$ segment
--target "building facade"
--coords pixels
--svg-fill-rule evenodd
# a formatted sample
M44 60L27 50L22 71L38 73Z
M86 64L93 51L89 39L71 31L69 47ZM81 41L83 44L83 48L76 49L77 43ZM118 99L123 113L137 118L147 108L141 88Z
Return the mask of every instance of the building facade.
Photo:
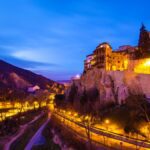
M87 56L85 61L84 62L84 70L86 71L95 68L105 69L107 71L111 70L115 71L117 70L121 71L126 70L131 70L137 73L145 73L150 74L150 32L146 30L144 25L143 24L140 30L140 34L139 39L138 46L132 47L134 46L126 45L121 46L116 50L112 51L111 45L106 42L99 44L93 52L93 54Z
M86 71L92 69L95 64L95 55L93 54L89 54L91 55L88 55L84 61L84 70Z
M93 52L94 53L87 56L85 61L84 62L84 70L85 72L89 70L94 68L98 68L108 70L123 70L127 69L128 61L129 60L127 60L129 56L128 55L127 50L120 50L112 51L112 50L111 46L107 43L106 42L104 43L99 44Z
M125 51L114 51L113 53L112 51L111 58L111 64L110 62L111 66L110 70L116 71L117 70L121 71L129 69L128 68L128 57L129 57L127 52Z
M105 68L106 70L110 70L110 59L112 51L112 48L111 47L108 43L104 42L106 43L101 43L101 44L97 46L93 53L95 56L95 67L100 68Z

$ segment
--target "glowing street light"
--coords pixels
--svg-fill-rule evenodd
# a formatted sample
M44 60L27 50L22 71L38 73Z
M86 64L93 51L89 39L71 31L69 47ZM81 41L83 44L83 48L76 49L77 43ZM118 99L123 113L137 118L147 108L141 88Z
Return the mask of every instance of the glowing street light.
M69 110L68 114L71 115L71 112Z
M85 120L88 120L89 118L88 114L85 118Z
M78 113L76 113L75 112L74 117L77 117L78 115Z
M106 124L109 124L110 122L107 118L105 121Z
M150 66L150 60L147 60L144 65L146 66Z
M110 120L108 119L106 119L105 122L107 130L108 132L108 125L110 122Z

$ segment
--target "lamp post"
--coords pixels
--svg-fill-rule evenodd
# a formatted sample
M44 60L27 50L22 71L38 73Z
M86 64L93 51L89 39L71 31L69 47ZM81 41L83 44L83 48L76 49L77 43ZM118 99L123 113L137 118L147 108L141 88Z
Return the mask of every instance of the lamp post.
M108 132L108 126L110 122L110 120L108 119L105 120L106 128L107 132ZM108 142L106 142L106 146L107 144ZM107 140L108 141L108 137ZM104 142L105 142L105 141L104 140ZM106 133L106 134L107 134L107 133Z
M121 150L123 149L123 142L120 142L120 144Z
M107 118L105 121L107 132L108 130L108 125L110 122Z

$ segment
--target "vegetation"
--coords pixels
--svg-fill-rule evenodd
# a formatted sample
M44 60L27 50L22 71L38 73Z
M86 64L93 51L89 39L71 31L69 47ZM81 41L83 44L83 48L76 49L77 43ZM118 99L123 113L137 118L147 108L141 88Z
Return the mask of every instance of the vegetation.
M62 94L59 94L55 95L55 103L57 107L61 108L65 108L66 103L65 102L65 96Z
M149 123L149 119L150 111L148 108L150 108L150 105L144 97L145 96L139 95L132 95L126 100L126 104L122 105L118 107L112 107L112 109L104 110L106 111L100 111L101 115L101 117L102 121L108 118L113 122L114 122L123 129L124 129L125 133L130 134L130 133L134 133L139 134L144 137L148 136L149 135L144 135L139 129L139 128L143 122Z
M150 105L145 98L144 95L134 95L130 94L130 95L126 101L126 103L119 106L117 104L111 103L102 106L99 99L99 93L97 89L93 88L89 90L84 89L83 93L77 93L78 89L75 85L76 84L73 84L69 93L68 99L57 97L56 102L56 107L66 109L65 107L67 106L67 108L71 110L79 113L82 115L94 117L98 120L103 122L108 118L118 125L120 128L124 129L125 133L129 134L130 133L134 133L139 134L144 137L148 137L148 135L144 135L138 128L142 125L140 124L144 122L148 123L149 129L149 135L150 133L150 117L149 119L150 113Z
M92 116L92 112L91 114L87 116L83 116L81 120L84 125L86 134L87 136L88 141L89 145L89 150L92 150L93 148L91 134L91 130L90 130L93 126L94 124L95 126L95 119L93 115Z
M27 124L25 123L29 122L42 111L40 110L32 110L27 112L21 113L13 117L8 118L6 119L2 122L0 122L0 136L12 135L13 134L18 130L20 125Z
M64 130L65 127L63 123L60 123L59 119L58 121L56 117L52 116L51 123L51 129L54 129L56 133L60 136L64 144L65 144L69 147L71 147L77 150L81 150L86 149L86 145L83 141L79 140L79 138L74 134L68 130Z
M70 109L81 113L82 114L87 114L92 112L93 114L93 111L96 115L95 109L96 111L98 110L94 108L96 107L95 106L99 105L98 102L99 97L99 93L97 89L95 88L93 88L87 91L85 89L84 92L79 95L77 92L78 88L73 84L69 93L68 97L66 99L65 95L56 95L55 99L55 103L57 108Z
M29 141L39 128L45 121L47 118L47 113L46 113L43 115L37 120L31 124L30 125L26 130L23 135L19 138L12 144L10 149L13 150L17 150L24 149L26 145Z
M67 130L64 130L64 128L63 123L62 125L58 119L53 116L52 117L50 121L47 125L45 129L43 131L43 136L45 137L46 141L44 145L39 146L35 146L31 149L34 150L60 150L61 148L53 142L53 138L54 136L52 132L52 128L54 130L56 134L60 137L63 143L64 144L68 146L66 147L72 147L74 149L81 150L86 149L86 146L84 142L79 140L78 138Z

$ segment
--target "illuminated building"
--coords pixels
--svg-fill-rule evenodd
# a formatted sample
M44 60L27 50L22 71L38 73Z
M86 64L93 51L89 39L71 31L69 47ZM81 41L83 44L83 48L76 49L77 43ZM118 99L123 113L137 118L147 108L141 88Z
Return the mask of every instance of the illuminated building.
M97 46L95 50L94 51L95 58L94 61L95 59L95 64L94 66L98 68L103 68L107 70L110 70L110 59L112 51L112 49L110 45L107 43L105 42Z
M111 58L111 64L110 62L111 66L110 70L115 70L113 71L117 70L121 70L120 71L129 69L128 68L128 57L129 57L126 51L114 51L113 53L112 51Z
M134 63L133 66L133 71L136 73L149 74L150 74L150 58L144 58L146 59L142 59L136 60L133 62L130 63Z
M32 87L30 87L28 88L28 92L32 93L40 89L41 88L37 85L36 85Z
M92 68L95 64L95 55L93 54L91 54L87 56L86 59L85 61L84 59L84 65L85 71L92 69Z
M144 25L143 24L140 30L140 33L138 46L133 46L135 47L128 45L124 45L119 47L118 50L112 51L112 50L111 46L107 43L105 42L98 45L94 51L93 54L91 54L87 56L85 61L84 62L84 73L85 73L89 70L96 68L104 69L108 71L110 70L115 71L117 70L120 71L128 70L136 72L134 73L139 73L150 74L150 32L149 32L146 30Z

